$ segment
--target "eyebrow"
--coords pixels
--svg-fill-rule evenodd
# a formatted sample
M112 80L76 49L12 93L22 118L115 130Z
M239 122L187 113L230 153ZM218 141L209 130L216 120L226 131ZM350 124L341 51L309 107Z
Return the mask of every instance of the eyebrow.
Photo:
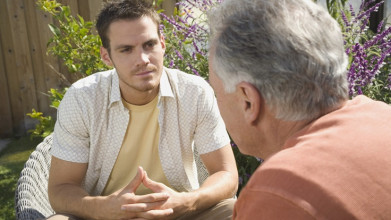
M117 46L113 49L116 50L123 49L124 48L128 48L132 49L135 47L132 45L125 44L121 44Z
M133 45L125 44L121 44L117 46L113 49L116 50L117 50L125 48L133 49L135 46ZM157 44L159 40L157 38L153 38L148 40L142 44L143 46L149 43L152 43Z
M144 45L150 43L158 44L156 43L158 43L158 39L151 39L142 44Z

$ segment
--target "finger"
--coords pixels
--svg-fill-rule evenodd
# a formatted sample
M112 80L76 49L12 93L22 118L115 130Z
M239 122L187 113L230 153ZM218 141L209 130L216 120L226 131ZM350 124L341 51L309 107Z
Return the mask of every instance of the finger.
M125 188L123 189L128 190L131 192L135 192L136 190L142 182L145 177L145 173L142 167L138 167L137 172L135 176Z
M145 178L144 176L143 182L144 186L150 189L154 192L161 192L165 190L165 185L154 181L149 178L146 172L145 174Z
M153 210L152 210L145 212L140 212L135 215L138 217L140 218L138 219L162 219L166 218L170 216L174 213L173 209L169 208L171 209Z
M129 212L145 212L151 210L160 208L162 205L166 203L166 200L162 201L146 203L138 203L122 205L121 208L121 210Z
M136 195L132 196L132 203L150 203L154 202L165 201L169 199L169 194L165 192L161 193L154 193L143 195Z

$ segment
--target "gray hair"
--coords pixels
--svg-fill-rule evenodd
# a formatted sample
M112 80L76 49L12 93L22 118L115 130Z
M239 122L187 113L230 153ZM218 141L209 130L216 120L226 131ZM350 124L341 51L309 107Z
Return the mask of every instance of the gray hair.
M211 11L208 15L211 32L211 47L215 56L212 68L222 81L227 92L234 92L237 84L244 81L255 85L268 105L275 113L277 118L291 121L317 118L338 105L348 98L347 71L347 57L344 50L342 34L338 23L322 8L309 0L225 0L219 7Z

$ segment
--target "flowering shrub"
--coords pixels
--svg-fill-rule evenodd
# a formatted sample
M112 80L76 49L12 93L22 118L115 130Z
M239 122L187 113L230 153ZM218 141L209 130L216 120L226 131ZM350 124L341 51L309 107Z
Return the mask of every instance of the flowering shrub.
M215 5L221 2L221 0L209 1L211 0L188 0L177 3L180 10L175 10L174 15L170 17L167 16L163 13L161 13L162 19L162 24L161 29L166 39L166 47L165 61L164 65L170 68L176 68L186 72L201 76L207 79L208 77L208 70L207 51L209 34L206 19L205 12Z
M380 22L377 29L377 33L373 33L369 28L369 18L372 13L377 11L384 1L375 4L374 0L367 2L363 1L359 9L359 13L355 13L350 3L347 9L345 7L341 10L340 15L337 19L340 23L344 37L346 53L349 57L348 77L349 85L349 93L351 97L361 94L364 94L376 100L380 100L385 102L391 104L391 75L390 68L391 40L391 27L386 28L384 21Z

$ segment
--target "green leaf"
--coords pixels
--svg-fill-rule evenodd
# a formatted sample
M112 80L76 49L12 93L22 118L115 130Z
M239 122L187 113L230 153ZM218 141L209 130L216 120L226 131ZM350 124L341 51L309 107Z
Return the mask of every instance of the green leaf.
M182 43L187 44L192 44L193 43L193 39L187 39Z
M49 26L49 28L54 35L58 37L62 36L61 35L61 32L59 28L52 24L47 25Z
M83 27L85 23L85 22L83 17L79 15L77 15L78 18L80 23L81 23Z

